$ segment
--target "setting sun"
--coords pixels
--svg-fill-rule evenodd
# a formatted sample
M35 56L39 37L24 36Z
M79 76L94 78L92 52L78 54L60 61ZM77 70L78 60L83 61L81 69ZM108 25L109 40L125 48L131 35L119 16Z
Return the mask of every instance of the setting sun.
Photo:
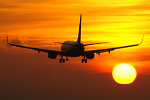
M137 75L136 69L132 66L128 64L120 64L116 66L115 66L112 73L113 78L117 83L122 84L128 84L132 83L135 79Z

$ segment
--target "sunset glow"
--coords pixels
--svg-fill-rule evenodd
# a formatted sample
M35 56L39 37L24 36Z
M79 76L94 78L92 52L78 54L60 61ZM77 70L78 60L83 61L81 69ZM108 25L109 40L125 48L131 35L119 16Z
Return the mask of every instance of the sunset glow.
M150 11L150 7L148 1L144 0L109 0L70 0L72 1L66 0L61 1L59 0L54 0L50 1L46 0L43 1L39 0L29 0L25 1L17 0L6 0L0 2L0 10L1 14L0 19L0 40L1 38L0 46L3 51L11 53L13 51L10 49L15 49L14 52L17 50L25 54L29 54L28 50L25 50L17 48L13 48L9 49L5 44L5 34L7 33L9 36L10 42L14 42L18 41L23 45L41 48L48 49L60 50L60 45L54 45L53 42L63 42L67 40L77 40L78 31L79 19L80 14L82 14L82 43L107 42L111 43L103 44L99 45L89 46L85 48L86 50L106 48L114 47L133 44L140 43L143 35L144 33L145 35L143 44L137 47L129 48L118 50L112 51L110 55L107 53L100 54L100 56L96 55L96 58L90 62L96 63L94 67L89 62L89 69L85 66L85 70L91 69L97 72L107 72L111 73L113 67L116 63L124 61L136 64L135 66L140 73L149 73L150 71L146 70L148 65L150 46L150 37L149 33L150 29L149 27L150 21L149 15ZM81 61L75 58L74 64L80 64ZM144 64L143 69L140 68L141 63ZM132 58L132 61L127 59ZM83 59L80 56L79 59ZM43 55L47 55L42 53L41 53ZM142 62L145 61L146 63ZM102 67L98 66L104 66Z
M150 0L1 0L0 3L0 81L1 79L0 86L0 100L149 100L150 98ZM144 33L143 43L139 46L119 49L94 55L94 59L88 59L87 63L82 63L83 57L69 57L69 61L59 64L60 55L55 59L48 59L48 53L22 48L14 47L7 45L6 34L9 36L9 42L12 43L37 48L61 51L61 45L52 42L63 42L68 40L77 41L77 39L79 28L80 14L82 14L81 42L84 44L104 42L109 42L109 43L85 46L85 50L97 50L142 43L141 42ZM123 84L129 84L127 85L121 85Z

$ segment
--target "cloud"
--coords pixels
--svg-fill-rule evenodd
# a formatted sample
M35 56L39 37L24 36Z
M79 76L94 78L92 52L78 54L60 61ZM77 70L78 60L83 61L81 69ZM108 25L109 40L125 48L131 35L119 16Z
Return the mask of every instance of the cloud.
M150 61L150 55L141 55L138 60L139 61Z
M1 3L0 1L0 9L12 9L22 7L20 5L14 4L9 4Z
M22 45L21 39L20 41L19 38L14 38L16 39L11 39L10 43L21 45Z
M81 0L24 0L26 1L20 0L7 0L3 1L0 1L4 3L18 4L30 3L35 4L43 3L44 5L44 3L51 4L70 4L79 3L79 4L85 1Z
M11 48L11 46L7 44L7 42L6 35L1 35L2 37L0 39L1 43L0 41L0 49L1 53L3 52L7 53L5 52L9 52L15 48ZM8 42L21 45L23 44L19 37L14 37L8 40L10 41Z
M138 15L140 14L132 13L134 9L130 7L134 7L135 6L128 7L130 6L121 7L123 6L103 6L96 4L85 3L85 1L80 1L82 2L76 1L71 1L65 0L61 1L59 0L55 0L49 1L51 3L47 3L48 1L46 0L43 1L39 0L35 2L34 0L20 1L22 0L16 0L12 2L12 0L6 0L6 2L0 3L0 7L2 7L0 13L1 13L0 20L0 26L1 24L0 31L3 32L8 32L18 30L28 29L47 28L54 28L65 27L63 28L70 27L75 27L75 21L76 23L78 15L81 13L85 16L84 19L86 19L84 23L86 23L86 26L91 26L107 24L114 23L123 23L127 20L123 21L119 21L121 20L115 21L113 20L114 16L131 16ZM28 2L33 2L33 4L27 3ZM35 3L37 2L42 2L40 3ZM71 4L67 4L67 2L69 3ZM78 4L76 4L76 3L80 3ZM119 19L118 17L116 18Z

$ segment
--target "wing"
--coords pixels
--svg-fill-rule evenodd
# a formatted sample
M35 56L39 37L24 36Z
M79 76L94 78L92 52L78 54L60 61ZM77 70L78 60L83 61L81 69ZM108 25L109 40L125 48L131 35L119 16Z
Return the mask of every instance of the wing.
M30 49L35 50L39 52L43 52L52 53L62 54L64 52L60 51L54 50L43 49L31 47L25 46L14 44L8 42L8 35L7 38L7 44L11 45L12 46L16 46L17 47Z
M110 54L110 51L114 51L116 49L126 48L131 47L137 46L141 44L142 44L143 40L143 39L142 37L142 42L138 44L129 45L125 46L117 47L104 49L92 50L84 51L85 55L87 53L97 53L100 54L98 53L109 52Z

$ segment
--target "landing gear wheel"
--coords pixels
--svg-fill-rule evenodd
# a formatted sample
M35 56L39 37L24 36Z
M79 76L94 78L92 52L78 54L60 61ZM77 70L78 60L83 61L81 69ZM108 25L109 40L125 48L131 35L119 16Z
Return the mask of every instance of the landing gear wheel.
M62 59L60 59L59 61L61 64L62 60Z
M59 61L61 64L61 62L65 63L65 59L60 59Z
M66 58L66 62L67 61L70 59Z
M65 59L63 59L63 55L61 55L61 57L59 61L61 64L62 62L65 63Z
M82 59L82 63L84 63L84 59Z
M85 63L83 62L87 63L87 59L82 59L82 63Z
M63 63L65 63L65 59L62 59Z
M87 63L87 59L85 59L85 63Z
M87 59L85 59L85 55L83 55L82 63L85 63L83 62L87 63Z

